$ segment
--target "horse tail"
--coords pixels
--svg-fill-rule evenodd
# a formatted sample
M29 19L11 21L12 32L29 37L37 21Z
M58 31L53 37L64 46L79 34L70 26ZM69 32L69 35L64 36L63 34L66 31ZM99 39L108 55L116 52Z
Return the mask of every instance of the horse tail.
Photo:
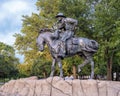
M97 51L99 47L98 42L97 42L94 40L90 40L90 43L88 45L91 50L91 51L96 52Z
M82 50L95 53L96 52L97 52L99 46L97 42L95 40L91 40L86 38L79 38L79 43L81 47Z

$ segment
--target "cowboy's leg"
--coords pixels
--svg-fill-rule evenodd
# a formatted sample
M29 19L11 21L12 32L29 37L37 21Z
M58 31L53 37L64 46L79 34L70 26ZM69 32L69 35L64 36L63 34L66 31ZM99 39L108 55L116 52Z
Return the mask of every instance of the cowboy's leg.
M68 29L63 35L61 39L64 43L65 41L73 36L73 32L72 31L68 31Z
M73 36L73 32L71 31L66 31L62 37L61 40L61 44L62 42L61 46L64 54L66 53L66 40L72 37Z

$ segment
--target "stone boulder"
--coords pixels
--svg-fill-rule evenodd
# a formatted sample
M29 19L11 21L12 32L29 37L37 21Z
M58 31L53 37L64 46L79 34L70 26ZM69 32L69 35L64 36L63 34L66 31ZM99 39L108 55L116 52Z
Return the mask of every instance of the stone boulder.
M71 80L63 80L62 78L58 77L50 77L46 79L42 79L38 80L37 77L32 77L23 79L16 80L12 80L5 84L0 88L0 96L120 96L120 82L107 81L91 80L77 80L79 79Z

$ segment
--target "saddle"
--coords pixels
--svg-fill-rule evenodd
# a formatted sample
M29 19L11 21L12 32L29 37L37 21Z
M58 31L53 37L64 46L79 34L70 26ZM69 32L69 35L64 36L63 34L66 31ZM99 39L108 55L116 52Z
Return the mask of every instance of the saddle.
M66 43L65 45L66 51L67 56L69 54L76 53L74 52L78 51L79 48L78 43L78 39L74 37L70 38L69 38Z
M64 54L63 49L64 47L66 51L66 55L73 53L76 51L78 51L78 46L79 48L78 43L78 39L73 37L71 38L70 38L65 42L61 42L61 40L56 44L58 45L54 44L57 46L54 46L53 50L54 48L53 52L55 49L55 52L62 55L63 52Z
M72 42L72 44L77 45L78 45L78 39L73 37L74 38L70 38Z

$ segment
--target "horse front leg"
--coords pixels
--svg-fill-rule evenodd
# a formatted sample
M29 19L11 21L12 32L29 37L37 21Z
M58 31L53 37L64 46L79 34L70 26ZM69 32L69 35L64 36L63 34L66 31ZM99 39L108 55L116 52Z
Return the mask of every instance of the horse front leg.
M58 65L60 69L60 77L63 78L63 73L62 66L61 59L58 59Z
M53 58L51 69L51 72L50 77L53 77L54 75L55 67L56 59Z

